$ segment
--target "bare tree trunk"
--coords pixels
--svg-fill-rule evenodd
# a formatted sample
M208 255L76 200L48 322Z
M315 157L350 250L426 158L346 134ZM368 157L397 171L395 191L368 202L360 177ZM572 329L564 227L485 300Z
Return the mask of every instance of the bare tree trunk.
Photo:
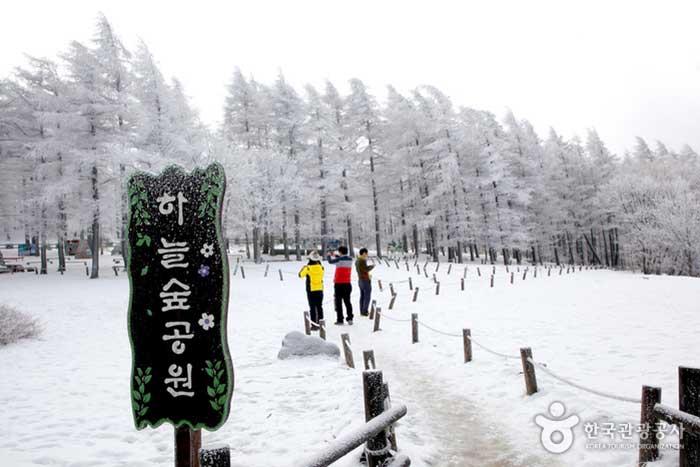
M353 230L351 218L350 216L347 216L346 222L347 226L347 235L348 247L349 255L354 258Z
M41 216L42 220L41 225L42 228L40 234L40 274L44 275L47 274L47 239L46 241L48 225L46 210L46 206L42 200L42 205Z
M402 239L402 248L403 252L407 254L409 250L408 245L407 233L406 226L405 208L403 203L404 195L404 190L403 179L400 179L400 189L402 197L401 212Z
M284 254L285 260L289 261L288 237L287 232L287 221L286 200L283 194L282 203L283 201L283 227L282 234ZM273 248L274 250L274 245Z
M570 233L567 231L565 231L565 235L564 237L566 241L566 245L568 250L569 258L569 263L572 265L576 264L575 263L575 259L573 251L572 243Z
M602 233L603 247L605 255L605 263L606 267L610 267L610 260L608 247L608 243L604 229L602 229Z
M382 258L381 247L381 242L380 223L378 201L376 186L376 183L373 176L372 181L373 205L374 209L375 231L376 249L377 257Z
M92 188L92 198L94 203L93 210L92 235L91 240L92 266L91 270L90 278L95 279L99 277L100 238L100 218L99 199L98 176L98 169L96 163L92 168L91 178Z
M265 228L263 236L263 246L262 253L265 254L270 254L270 235L267 229L266 225Z
M321 200L321 254L323 255L327 250L328 225L327 224L327 203L325 193Z
M125 266L127 263L127 253L126 249L128 232L128 195L126 185L126 177L125 173L126 169L124 164L120 164L119 168L120 178L120 215L121 213L120 224L117 228L119 235L118 235L120 243L121 255Z
M261 258L259 242L259 227L255 226L254 228L253 226L253 258L255 263L259 263L261 262Z
M439 250L436 243L436 234L435 227L431 226L428 231L430 240L432 257L434 262L439 262Z
M413 224L412 228L413 246L415 256L418 258L420 254L420 250L419 235L418 228L416 224Z
M245 245L246 257L247 259L251 259L250 247L249 240L249 236L247 230L246 230L244 238L245 238Z
M354 258L353 232L352 221L350 215L347 215L346 220L347 232L347 236L349 255ZM350 199L348 191L347 178L347 169L344 168L342 172L343 181L342 182L342 186L344 193L344 199L346 204L350 204Z
M47 274L47 249L46 234L45 232L41 234L41 247L40 251L41 261L40 274L45 275Z
M300 233L300 229L299 222L300 220L298 208L297 208L294 215L295 229L295 256L297 261L301 261Z

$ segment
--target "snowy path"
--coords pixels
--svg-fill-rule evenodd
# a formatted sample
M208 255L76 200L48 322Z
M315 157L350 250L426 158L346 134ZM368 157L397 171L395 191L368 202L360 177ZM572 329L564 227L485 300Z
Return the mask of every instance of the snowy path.
M385 382L389 383L392 400L406 404L409 409L409 416L396 428L399 446L408 439L411 444L425 442L427 432L433 445L434 458L425 459L426 465L445 467L555 467L559 465L550 458L546 460L534 455L524 455L508 442L506 428L495 423L467 397L446 390L439 377L432 369L433 365L416 357L416 353L397 352L395 343L387 345L380 335L369 335L371 324L366 318L360 318L353 327L340 328L339 332L349 332L357 366L362 365L361 350L374 349L378 368L384 372Z
M509 444L503 427L485 423L488 417L479 410L476 405L463 397L459 398L444 391L442 386L430 373L429 369L421 368L398 361L393 358L384 357L387 377L402 389L401 398L397 395L395 399L415 408L416 419L420 423L426 423L437 440L436 450L441 458L434 464L449 467L553 467L559 464L541 459L533 455L524 457Z

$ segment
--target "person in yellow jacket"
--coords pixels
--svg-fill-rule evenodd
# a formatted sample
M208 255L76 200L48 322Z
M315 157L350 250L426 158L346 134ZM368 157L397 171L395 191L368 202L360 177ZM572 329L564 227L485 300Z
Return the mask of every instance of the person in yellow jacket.
M299 278L306 278L306 287L307 297L310 309L311 329L315 331L319 329L318 325L312 323L317 323L324 318L322 305L323 303L323 279L324 269L321 263L321 257L316 251L312 251L307 257L309 261L308 264L303 267L299 273Z

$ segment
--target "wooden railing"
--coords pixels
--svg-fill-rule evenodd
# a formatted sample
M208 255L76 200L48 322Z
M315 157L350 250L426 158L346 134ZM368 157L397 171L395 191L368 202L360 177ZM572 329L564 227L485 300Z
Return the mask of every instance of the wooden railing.
M389 402L388 386L383 382L382 371L372 369L363 372L363 385L366 423L361 427L338 438L331 442L321 450L295 462L293 467L327 467L362 445L366 443L363 455L367 462L367 467L410 467L410 459L404 455L396 453L396 442L393 425L407 414L407 407L401 403L393 407ZM199 456L200 467L231 467L231 453L229 447L222 447L213 449L199 449ZM369 353L365 363L368 365ZM373 364L374 359L372 354L371 360Z

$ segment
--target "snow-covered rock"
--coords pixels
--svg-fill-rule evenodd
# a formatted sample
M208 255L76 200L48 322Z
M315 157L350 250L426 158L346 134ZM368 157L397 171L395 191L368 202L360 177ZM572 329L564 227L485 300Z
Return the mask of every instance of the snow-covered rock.
M286 335L282 343L282 347L278 354L278 359L286 359L296 357L304 357L320 355L325 355L333 357L339 357L340 353L339 347L316 336L308 336L298 331L293 331Z

